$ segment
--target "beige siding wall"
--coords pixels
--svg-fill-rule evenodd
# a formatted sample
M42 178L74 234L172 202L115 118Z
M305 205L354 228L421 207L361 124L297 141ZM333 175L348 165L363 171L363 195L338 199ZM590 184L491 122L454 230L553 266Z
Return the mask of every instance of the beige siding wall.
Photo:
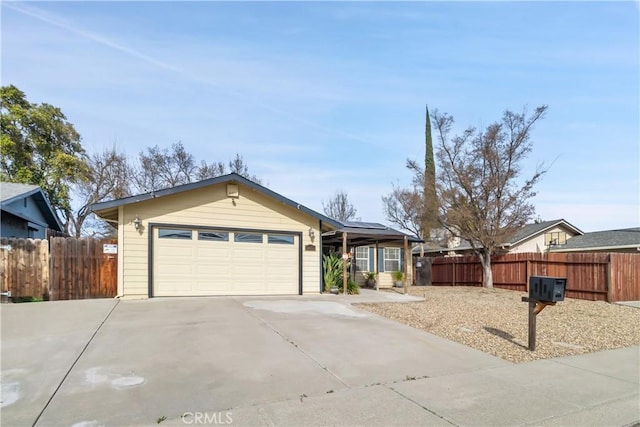
M306 214L243 185L239 185L240 198L234 199L226 196L226 183L172 195L124 206L121 217L123 260L122 277L124 297L148 297L148 259L149 223L167 223L185 225L223 227L302 232L303 294L318 293L320 288L320 258L321 250L318 246L318 237L320 233L318 220ZM135 230L132 221L137 216L142 220L141 232ZM304 246L313 243L316 247L316 251L305 251ZM310 227L315 231L315 241L311 242L308 231Z
M392 273L388 272L383 272L378 274L378 288L390 288L394 286L394 281L392 277ZM364 276L360 273L356 273L356 283L361 287L365 287L365 281Z
M379 272L377 277L378 287L381 288L390 288L394 286L394 280L392 276L392 272ZM404 260L408 262L407 269L408 276L407 279L409 284L413 283L412 282L412 260L411 253L409 250L409 254L408 261L406 256ZM363 272L355 272L355 280L358 285L362 287L365 286L366 281ZM376 251L374 251L374 265L378 265L378 255ZM403 252L404 250L403 246L393 245L384 246L380 245L379 248L390 247L400 247Z

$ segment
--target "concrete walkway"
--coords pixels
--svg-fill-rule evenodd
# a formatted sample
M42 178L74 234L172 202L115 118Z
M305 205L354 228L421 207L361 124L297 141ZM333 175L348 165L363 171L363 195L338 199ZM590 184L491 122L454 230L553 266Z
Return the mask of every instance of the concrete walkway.
M616 304L623 305L636 308L640 308L640 301L619 301L621 302L616 302Z
M2 323L2 425L66 425L70 426L131 425L467 425L630 425L640 420L640 347L635 347L516 365L467 347L357 309L348 303L407 296L369 291L358 297L326 295L313 297L269 298L174 298L133 301L97 300L1 305L0 312Z
M424 301L424 298L402 293L402 289L375 290L373 289L361 288L359 295L348 295L340 294L336 295L330 294L326 294L310 296L301 296L304 298L320 299L330 301L340 301L347 304L366 303L406 302ZM299 296L294 298L300 298Z

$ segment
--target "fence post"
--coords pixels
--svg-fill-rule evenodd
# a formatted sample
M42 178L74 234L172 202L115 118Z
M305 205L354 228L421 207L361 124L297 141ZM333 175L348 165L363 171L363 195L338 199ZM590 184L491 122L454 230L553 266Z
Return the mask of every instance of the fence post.
M452 286L456 286L456 269L455 258L452 258L452 264L451 262L452 268Z
M606 288L606 301L610 303L614 301L613 288L612 272L611 263L611 254L609 254L607 258L606 271L606 278L605 282Z

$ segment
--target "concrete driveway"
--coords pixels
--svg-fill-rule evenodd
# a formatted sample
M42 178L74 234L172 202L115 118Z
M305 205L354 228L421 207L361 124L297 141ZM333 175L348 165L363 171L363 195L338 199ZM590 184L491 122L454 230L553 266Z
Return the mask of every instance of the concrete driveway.
M322 296L281 298L179 298L132 301L96 300L2 305L2 425L98 426L103 425L296 425L464 425L569 424L573 421L597 422L599 416L618 426L638 421L638 348L518 365L362 311L348 304L349 297Z

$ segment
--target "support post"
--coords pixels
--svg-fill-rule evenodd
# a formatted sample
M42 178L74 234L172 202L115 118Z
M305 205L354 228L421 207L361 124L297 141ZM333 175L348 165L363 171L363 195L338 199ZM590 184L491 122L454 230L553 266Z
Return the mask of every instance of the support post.
M531 351L535 351L536 343L536 317L546 306L550 305L554 306L557 302L541 301L527 297L522 297L522 302L528 302L528 349Z
M409 257L410 256L408 246L408 238L405 234L404 239L404 263L403 267L404 273L404 282L403 293L407 295L408 289L408 275L409 271L408 266L410 260Z
M348 255L347 250L347 232L343 232L343 242L342 246L343 264L343 291L344 295L347 295L347 284L348 280L347 273L347 261L349 260L344 258Z
M376 291L380 290L379 289L379 282L380 278L379 273L379 261L380 263L379 256L379 243L376 241L375 247L374 260L375 265L376 281L375 280L376 286Z
M536 344L536 315L535 311L536 301L531 299L528 303L528 347L530 351L534 351Z
M606 271L606 277L605 282L607 295L606 293L606 301L610 303L614 301L614 293L612 276L612 272L611 263L612 263L611 254L609 254L607 258Z

